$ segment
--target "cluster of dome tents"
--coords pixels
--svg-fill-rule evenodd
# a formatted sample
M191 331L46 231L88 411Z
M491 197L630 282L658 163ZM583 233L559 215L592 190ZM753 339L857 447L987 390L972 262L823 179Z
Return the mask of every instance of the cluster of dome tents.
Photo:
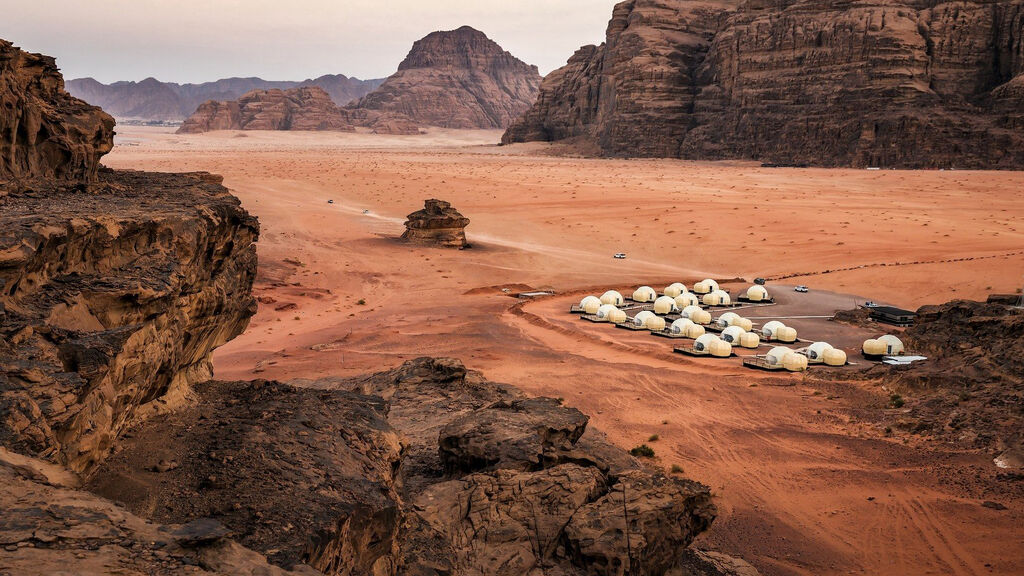
M575 311L584 313L592 321L609 323L636 330L647 330L656 335L672 338L685 338L693 340L693 345L675 350L686 354L722 358L734 356L734 348L754 350L767 343L780 343L764 355L745 356L744 364L769 369L797 372L805 370L811 365L842 366L848 362L847 353L826 342L814 342L798 351L780 344L798 343L797 330L777 320L771 320L756 328L752 320L728 310L713 320L711 312L702 307L732 306L732 298L714 280L706 279L693 285L691 293L683 283L674 283L666 287L660 294L650 286L639 286L628 299L618 291L610 290L599 296L588 296L582 299ZM863 353L869 358L903 353L903 345L897 338L888 335L864 342ZM774 303L768 291L763 285L753 285L739 299L749 303ZM623 308L630 305L643 308L631 318Z

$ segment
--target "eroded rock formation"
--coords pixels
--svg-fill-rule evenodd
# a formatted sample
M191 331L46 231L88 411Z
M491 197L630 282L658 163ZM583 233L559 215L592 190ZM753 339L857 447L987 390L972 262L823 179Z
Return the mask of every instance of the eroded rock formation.
M368 117L363 125L380 124L387 126L401 121L421 125L463 129L493 129L506 127L534 103L541 79L537 68L520 61L479 31L466 25L456 30L432 33L415 43L396 73L350 108L363 111Z
M0 180L36 178L86 180L95 179L101 157L112 149L114 120L101 110L69 95L64 89L63 79L52 57L24 52L6 41L0 39L0 149Z
M305 382L301 388L272 382L206 384L199 388L200 400L194 407L151 419L136 428L96 473L90 487L140 513L151 511L157 521L183 523L210 516L238 535L241 545L267 553L275 564L288 568L303 562L327 574L486 574L516 576L541 571L560 574L664 574L683 565L684 550L695 536L709 527L716 514L707 487L645 468L586 427L587 417L550 399L528 399L515 389L489 382L456 360L423 358L365 378ZM489 423L485 432L468 423ZM480 458L479 449L486 448L493 457ZM574 457L551 458L553 452Z
M615 6L604 45L583 47L564 67L546 77L535 105L502 137L504 142L568 140L587 152L615 156L653 156L710 159L748 158L782 165L1020 168L1024 165L1024 41L1024 4L1017 0L922 3L900 0L873 5L827 3L813 0L776 3L731 1L629 0Z
M59 462L78 472L86 472L108 452L119 433L141 412L183 394L190 383L210 378L209 359L213 349L243 331L256 306L250 291L256 268L255 246L258 225L220 183L220 177L205 174L179 175L102 171L86 193L76 185L41 185L28 188L6 188L0 199L0 442L15 450Z
M457 247L461 248L467 246L465 228L471 222L455 209L447 202L435 199L425 200L425 208L409 215L405 224L406 230L402 237L403 239L416 244Z
M322 88L314 86L282 90L255 90L234 101L206 101L179 128L178 133L198 133L216 130L245 130L354 131L353 126L346 115Z

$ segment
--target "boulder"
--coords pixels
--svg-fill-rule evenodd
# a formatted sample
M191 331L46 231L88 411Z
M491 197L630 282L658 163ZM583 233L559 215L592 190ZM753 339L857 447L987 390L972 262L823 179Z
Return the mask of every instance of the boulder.
M445 201L431 199L425 201L425 208L409 215L405 224L406 230L401 239L417 244L464 248L468 245L464 229L469 225L470 221Z

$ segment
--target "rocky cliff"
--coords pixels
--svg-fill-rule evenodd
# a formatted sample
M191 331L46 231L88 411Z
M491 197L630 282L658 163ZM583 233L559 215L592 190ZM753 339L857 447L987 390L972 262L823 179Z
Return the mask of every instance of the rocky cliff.
M285 90L255 90L234 101L209 101L201 105L179 128L178 133L198 133L216 130L294 130L315 131L319 130L350 131L355 130L348 118L323 89L316 87L304 87Z
M853 166L1021 168L1024 164L1024 78L1024 3L1015 0L924 3L910 0L893 0L869 5L815 0L774 2L746 1L629 0L616 5L603 45L583 47L564 67L545 78L537 103L502 137L504 142L569 140L584 150L612 156L657 156L702 159L746 158L773 163Z
M114 120L100 110L66 94L63 79L52 57L21 51L9 42L0 39L0 180L35 178L89 180L95 179L101 156L112 149Z
M117 118L124 120L155 121L181 121L188 117L202 104L210 100L223 101L235 100L254 90L285 90L302 87L317 86L326 91L335 104L342 106L359 99L379 86L384 79L362 80L338 74L299 81L269 81L258 78L229 78L198 84L178 84L150 78L137 82L124 81L104 84L92 78L73 79L67 82L67 90L73 95L102 108Z
M465 26L453 31L435 32L416 42L396 73L390 77L379 87L350 108L363 111L370 116L370 122L377 122L381 115L392 121L396 118L422 125L464 129L486 129L505 128L535 101L541 78L536 67L525 64L504 50L480 31Z

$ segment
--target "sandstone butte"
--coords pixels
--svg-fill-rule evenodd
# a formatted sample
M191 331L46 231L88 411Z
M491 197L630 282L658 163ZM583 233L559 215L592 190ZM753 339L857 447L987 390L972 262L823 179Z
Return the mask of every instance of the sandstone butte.
M216 130L313 130L354 131L353 127L348 118L332 100L327 92L318 86L309 86L284 90L276 89L251 91L235 101L206 101L179 128L178 133L198 133Z
M0 187L0 530L0 570L14 574L65 573L331 575L526 574L538 571L569 575L632 573L640 575L757 575L740 560L687 549L696 536L709 528L717 513L707 486L644 465L588 427L588 417L552 398L529 398L513 387L490 382L455 359L420 358L375 374L350 379L328 378L303 386L270 381L210 382L210 353L245 329L256 307L251 288L256 274L258 224L213 174L119 172L97 166L113 142L110 116L65 94L52 59L0 46L0 127L18 136L2 147Z
M626 0L615 7L602 46L583 46L564 67L546 76L535 105L506 131L502 142L563 141L584 153L609 156L677 157L691 159L753 159L772 164L869 167L1022 169L1024 158L1024 3L1014 0L921 3L899 0L868 4L809 1L766 2L658 0Z
M433 32L415 43L395 74L386 79L382 85L348 108L366 116L362 123L370 126L391 121L396 118L422 125L461 129L502 129L508 126L532 105L536 98L541 80L538 70L514 57L480 31L464 25L456 30Z
M465 229L471 221L466 218L457 210L451 207L450 203L434 199L425 200L425 209L410 213L405 224L406 230L401 238L415 244L434 245L463 248L468 245L465 233Z

